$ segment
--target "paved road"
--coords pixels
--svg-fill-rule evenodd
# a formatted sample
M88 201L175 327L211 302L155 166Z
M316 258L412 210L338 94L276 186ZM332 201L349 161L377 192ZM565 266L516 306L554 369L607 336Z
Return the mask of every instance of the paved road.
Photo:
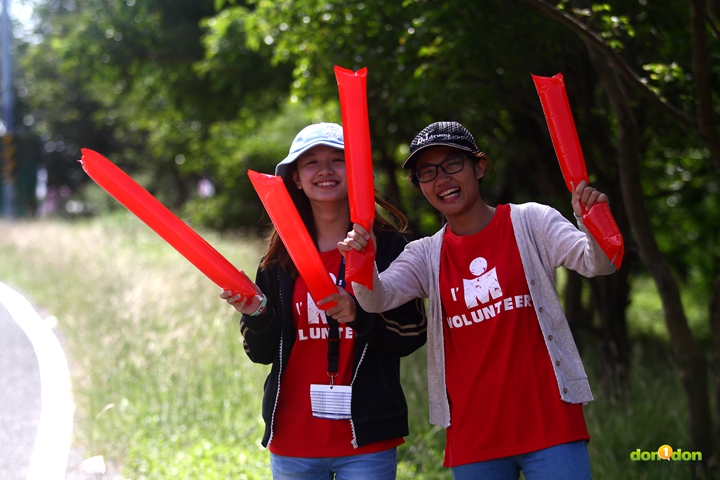
M4 284L0 283L0 480L61 480L66 478L73 418L73 407L67 361L58 340L47 323L40 317L27 300Z
M38 361L32 344L25 333L13 319L5 307L0 303L0 479L5 480L26 479L41 415L41 387Z
M0 281L0 480L118 480L122 478L119 466L112 464L106 464L102 456L91 456L76 447L71 448L74 408L67 360L60 341L53 331L56 321L53 316L43 319L23 296Z

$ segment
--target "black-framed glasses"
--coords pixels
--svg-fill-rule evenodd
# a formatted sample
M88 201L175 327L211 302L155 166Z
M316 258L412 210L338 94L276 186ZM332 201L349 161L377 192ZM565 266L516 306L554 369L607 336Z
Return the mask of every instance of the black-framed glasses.
M420 183L425 183L434 180L437 176L439 168L447 174L452 174L460 172L464 166L464 161L467 157L463 155L449 156L439 164L426 164L415 170L414 174Z

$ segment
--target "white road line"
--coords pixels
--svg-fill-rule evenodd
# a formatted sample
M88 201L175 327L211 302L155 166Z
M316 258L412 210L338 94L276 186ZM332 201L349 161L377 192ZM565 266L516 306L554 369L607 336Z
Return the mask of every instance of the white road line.
M33 345L39 366L41 385L41 417L38 427L38 431L30 462L27 480L60 480L65 479L71 439L74 409L67 360L56 336L27 300L9 287L0 282L0 301L27 336Z

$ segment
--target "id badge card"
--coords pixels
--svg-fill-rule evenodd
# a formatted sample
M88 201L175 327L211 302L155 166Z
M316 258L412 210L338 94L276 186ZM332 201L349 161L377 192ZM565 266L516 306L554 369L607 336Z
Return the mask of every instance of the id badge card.
M345 420L351 418L351 396L352 386L311 384L310 386L311 406L313 416L319 418L338 420Z

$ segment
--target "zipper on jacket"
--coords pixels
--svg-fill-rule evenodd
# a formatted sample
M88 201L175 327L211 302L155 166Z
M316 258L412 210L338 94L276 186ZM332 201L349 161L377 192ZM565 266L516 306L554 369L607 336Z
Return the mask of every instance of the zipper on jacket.
M274 423L275 415L279 398L280 388L280 380L282 372L282 349L283 345L282 330L281 326L281 336L279 350L280 348L280 363L278 375L278 386L274 404L272 413L271 418L270 431L270 435L268 441L268 447L271 442L274 435Z
M367 342L363 349L363 351L357 367L353 376L350 386L352 387L354 383L356 377L365 355L367 348ZM352 440L351 445L352 443L353 448L357 449L358 447L355 429L354 422L351 415L350 421L352 433Z
M281 321L280 341L279 350L279 359L278 382L277 390L272 413L271 417L270 430L270 435L268 441L268 448L270 444L274 435L274 422L279 396L281 384L281 380L283 368L283 339L284 341L283 332L283 326ZM279 298L280 300L279 304L282 308L283 303L281 289L278 289ZM280 278L279 273L277 273L278 283L280 283Z

